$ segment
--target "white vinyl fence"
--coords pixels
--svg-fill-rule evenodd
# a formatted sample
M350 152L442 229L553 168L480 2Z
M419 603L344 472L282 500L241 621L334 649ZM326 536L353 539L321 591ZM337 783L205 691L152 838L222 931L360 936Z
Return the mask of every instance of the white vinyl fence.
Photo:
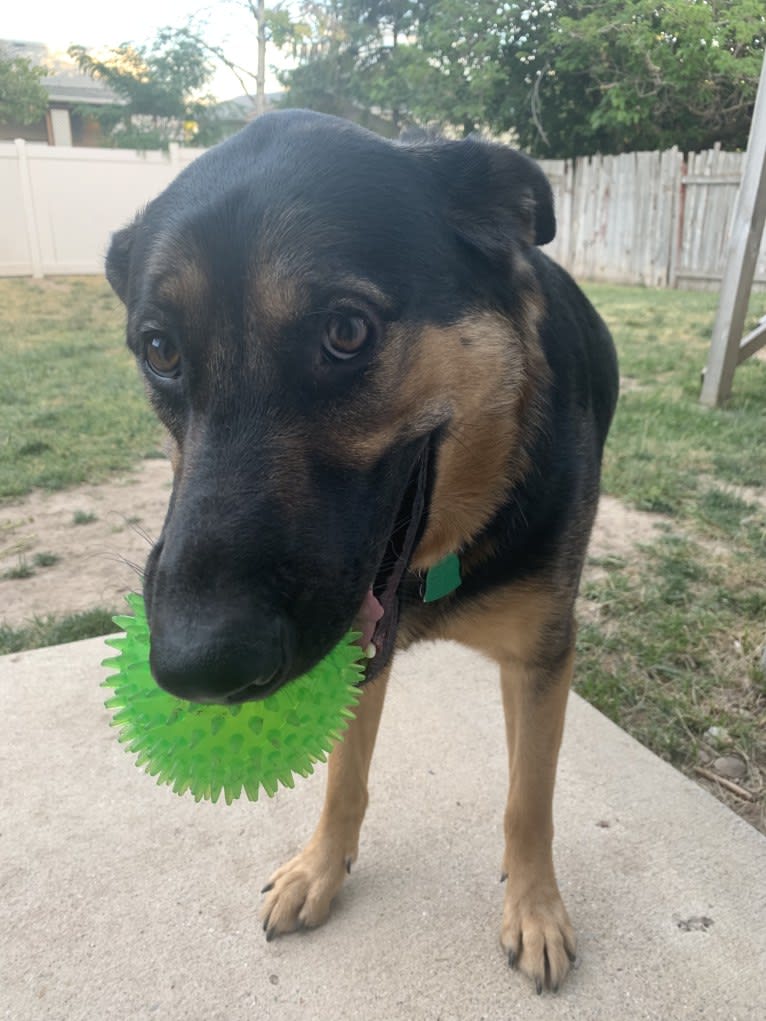
M130 220L138 209L162 191L181 169L203 151L171 146L170 153L50 146L19 141L0 144L0 276L23 275L95 274L103 272L103 262L110 234Z
M553 184L559 232L547 251L578 278L664 287L718 288L726 256L730 226L744 159L743 153L727 153L716 149L684 157L676 148L662 152L645 152L540 162ZM131 219L137 210L159 193L181 169L204 151L170 145L170 153L57 147L19 141L0 144L0 275L101 274L109 235ZM755 285L766 286L766 238L765 234L755 274Z

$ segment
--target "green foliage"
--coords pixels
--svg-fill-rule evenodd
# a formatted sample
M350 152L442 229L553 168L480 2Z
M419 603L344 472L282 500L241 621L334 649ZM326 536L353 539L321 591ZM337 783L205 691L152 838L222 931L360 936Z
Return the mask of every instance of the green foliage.
M663 148L678 144L683 149L705 148L718 140L729 148L745 147L766 37L766 14L761 0L604 0L600 4L574 0L529 0L499 4L492 0L390 0L380 3L334 0L303 5L302 44L297 50L299 67L283 75L290 103L333 112L381 108L397 128L406 123L434 124L464 133L480 128L517 134L521 146L537 156L566 157L581 154Z
M301 3L299 16L292 24L289 45L293 55L299 59L298 67L279 76L288 89L285 106L304 107L364 120L364 113L381 106L389 116L394 132L402 125L426 66L424 52L405 44L415 30L419 6L402 0L384 0L378 3L360 2L356 0L331 0L327 2L312 2Z
M664 148L677 145L684 149L706 148L718 141L730 148L745 146L764 51L766 16L761 0L740 0L725 2L677 0L605 0L598 4L583 4L576 0L561 0L555 6L542 0L528 3L523 35L516 31L513 45L505 48L504 60L512 105L493 119L495 127L517 128L521 145L536 155L570 156L578 154ZM526 101L529 116L523 116L518 100Z
M199 98L198 94L212 76L214 69L204 44L184 30L166 28L159 31L151 47L125 43L112 49L107 57L100 59L79 45L69 47L69 53L82 71L102 81L123 100L123 104L108 105L95 113L111 144L121 148L166 148L170 142L192 142L201 146L218 141L218 132L209 110L210 100ZM88 108L89 115L94 116L93 108Z
M33 123L44 117L48 103L48 95L40 80L46 73L44 68L34 66L25 58L4 59L0 55L0 123L25 126Z

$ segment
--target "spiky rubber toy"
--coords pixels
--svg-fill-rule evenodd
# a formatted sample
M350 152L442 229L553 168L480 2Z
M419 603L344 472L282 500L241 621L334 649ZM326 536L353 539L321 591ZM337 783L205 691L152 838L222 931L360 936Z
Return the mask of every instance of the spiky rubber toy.
M312 670L261 701L232 706L202 705L176 698L157 687L149 668L150 635L143 600L138 594L125 597L135 616L115 616L114 621L126 634L105 640L119 653L102 663L116 671L102 683L114 693L104 704L113 712L112 725L120 728L119 739L137 756L136 764L180 795L188 791L198 800L217 801L222 792L228 805L243 793L254 802L261 788L272 797L280 784L292 789L295 775L310 776L317 761L322 761L347 727L360 694L363 652L356 642L358 635L351 632Z

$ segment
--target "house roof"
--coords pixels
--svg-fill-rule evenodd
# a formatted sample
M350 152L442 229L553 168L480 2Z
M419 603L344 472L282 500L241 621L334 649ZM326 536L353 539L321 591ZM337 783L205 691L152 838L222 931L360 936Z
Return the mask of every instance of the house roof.
M242 95L217 103L212 107L218 119L245 124L255 116L255 98L247 95ZM274 108L283 95L282 91L265 94L266 110Z
M88 105L123 105L126 101L102 82L79 71L74 63L65 55L51 53L45 44L31 41L0 39L0 52L11 59L22 58L29 60L33 65L42 66L49 72L41 79L41 83L48 93L52 103L74 103Z
M91 105L123 105L127 101L101 82L84 75L73 72L68 74L56 73L42 78L41 83L47 91L52 102L60 102L77 103Z

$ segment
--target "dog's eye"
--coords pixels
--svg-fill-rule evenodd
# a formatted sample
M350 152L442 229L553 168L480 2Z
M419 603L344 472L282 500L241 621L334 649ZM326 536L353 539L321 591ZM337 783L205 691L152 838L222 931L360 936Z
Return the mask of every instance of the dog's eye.
M368 319L361 315L336 312L327 317L324 327L322 341L324 351L333 358L339 360L348 360L358 355L374 334L374 327Z
M145 359L152 372L163 378L174 378L180 374L181 355L175 344L167 337L160 334L151 334L146 336L144 347Z

